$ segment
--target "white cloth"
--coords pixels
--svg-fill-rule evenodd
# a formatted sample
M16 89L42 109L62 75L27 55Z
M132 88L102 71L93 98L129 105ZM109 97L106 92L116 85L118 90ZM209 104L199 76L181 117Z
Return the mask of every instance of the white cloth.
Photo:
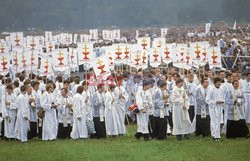
M188 110L189 106L188 97L185 92L183 88L178 88L176 85L173 89L171 96L171 100L173 107L173 111L172 115L173 119L173 135L177 135L188 134L194 132L194 129L190 120ZM183 95L185 94L185 99L183 99ZM184 109L184 105L185 107L187 109Z
M122 86L118 87L116 87L114 92L115 100L116 100L115 103L115 107L117 111L118 121L117 119L118 123L118 133L121 134L126 134L125 119L126 105L127 100L128 102L128 95L124 87ZM120 92L124 97L125 98L119 98Z
M242 82L243 87L242 90L244 94L245 102L245 106L246 122L249 123L250 123L250 81L244 80L243 84Z
M29 128L30 112L28 103L28 99L25 95L21 93L17 98L16 102L17 110L17 118L15 128L15 135L17 139L23 141L21 142L25 142L28 141L27 137Z
M114 92L112 92L112 93L108 91L105 96L105 121L106 131L107 135L118 135L118 120L117 107L115 107L116 102ZM111 101L114 100L114 102Z
M73 100L73 126L71 134L71 138L74 139L87 138L88 136L88 132L87 128L85 115L86 115L84 107L85 107L82 95L78 93L74 95Z
M16 97L14 97L14 94L9 95L9 94L6 93L6 96L3 96L2 99L2 116L4 120L4 136L7 138L15 138L15 125L17 113L16 107L17 107L15 103L16 103ZM9 104L11 105L6 105L5 102L11 103Z
M53 102L52 95L51 93L46 92L42 95L41 100L41 106L45 112L45 115L43 119L42 137L42 140L52 140L56 139L56 136L54 132L54 129L58 127L55 127L55 123L53 119L53 112L51 107Z
M214 87L216 86L211 86L213 87L209 88L208 94L206 98L206 101L209 106L210 118L211 119L210 124L211 136L214 138L221 138L220 133L220 129L221 117L222 113L221 112L221 108L225 107L224 106L224 102L223 104L218 104L215 102L220 101L224 101L225 103L225 98L223 92L221 91L223 91L221 87L219 88Z

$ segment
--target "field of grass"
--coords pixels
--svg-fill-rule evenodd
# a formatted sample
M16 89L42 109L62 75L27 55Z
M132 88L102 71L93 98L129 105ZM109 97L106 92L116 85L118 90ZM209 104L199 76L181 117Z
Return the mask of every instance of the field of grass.
M27 143L23 143L16 141L9 142L0 140L0 161L75 161L90 161L94 160L101 161L117 161L121 160L134 161L199 161L250 161L250 139L224 139L220 142L215 142L210 139L212 138L205 138L192 136L190 140L185 140L181 142L177 141L174 136L170 136L167 140L161 141L152 140L147 142L143 140L136 140L133 136L137 128L134 125L129 128L129 135L117 138L112 138L101 140L90 139L84 140L59 140L47 142L39 140L32 140Z

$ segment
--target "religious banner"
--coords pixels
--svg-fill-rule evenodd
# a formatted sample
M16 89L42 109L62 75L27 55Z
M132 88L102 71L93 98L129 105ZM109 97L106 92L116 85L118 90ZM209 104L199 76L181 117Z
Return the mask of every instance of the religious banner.
M131 49L132 45L130 44L123 44L122 48L123 46L123 56L124 54L123 63L124 63L128 65L130 65L131 61Z
M106 79L111 73L109 66L109 65L106 55L99 57L94 59L91 63L92 66L94 70L95 74L98 79L98 77L101 78Z
M53 39L52 32L50 31L45 31L45 41L48 42L53 41Z
M190 43L191 55L191 56L193 60L193 66L197 68L199 68L201 62L202 50L202 42L193 42L195 43Z
M155 67L157 67L161 64L161 60L160 49L156 48L152 48L149 50L150 60L150 66Z
M93 44L91 43L79 43L77 49L78 55L79 65L86 64L84 63L89 63L93 60L94 56L93 49Z
M30 64L29 63L31 62L28 62L27 55L28 55L28 51L22 50L24 49L18 49L20 50L13 51L12 54L12 63L13 69L17 74L17 72L21 72L27 69Z
M98 40L98 29L90 29L89 31L90 35L89 35L91 40Z
M144 69L148 68L148 61L149 51L147 50L142 50L141 53L141 65L142 69Z
M206 23L205 28L205 34L208 35L210 31L211 25L211 23Z
M141 49L145 50L150 49L151 45L151 42L150 37L141 37L137 39L137 43L140 47Z
M165 38L167 34L168 30L168 28L161 28L161 38Z
M43 76L47 76L47 75L52 73L53 72L52 67L52 60L53 62L52 58L51 58L47 56L43 56L45 57L41 57L41 63L39 71L40 74L38 75Z
M52 56L53 58L53 66L55 70L64 70L65 67L68 67L68 53L67 49L56 49L53 54Z
M69 57L68 55L69 59L69 66L72 68L78 65L77 53L77 49L73 48L69 48Z
M137 70L141 68L142 68L142 54L141 50L137 49L139 48L135 46L133 46L131 52L131 57L132 67L136 68Z
M27 52L26 50L27 61L28 67L28 71L36 71L38 67L38 59L39 51L35 50L28 50Z
M113 36L112 36L114 40L120 40L121 39L120 34L120 30L118 28L117 30L113 30Z
M114 60L115 64L119 64L123 63L124 56L124 52L123 45L121 44L115 44L113 45L114 49Z
M55 45L54 42L50 41L51 42L46 42L46 52L48 55L52 55L55 49Z
M173 60L172 55L174 54L173 51L173 45L171 44L165 44L164 47L160 50L161 58L162 56L162 61L167 64L171 63Z
M9 73L10 61L10 55L4 51L4 50L1 46L0 51L0 73L1 75L5 75Z
M200 65L203 66L208 62L208 55L207 52L208 54L208 49L210 46L211 45L207 42L203 42L201 49L201 58Z
M26 39L26 47L31 50L40 50L41 48L39 41L39 37L29 36L27 36Z
M186 49L186 53L184 55L184 61L183 68L187 70L190 70L192 68L193 64L193 62L191 54L191 50L188 46Z
M208 50L208 55L209 67L210 69L217 68L222 68L221 56L221 52L219 47L210 47Z
M165 46L166 43L165 40L166 42L165 38L154 38L152 47L155 48L161 48Z
M187 44L178 44L176 48L174 48L174 54L172 55L173 57L173 66L177 67L178 68L184 68L183 66L185 63L184 57L187 49Z
M73 43L76 44L77 44L78 36L79 35L75 34L74 35Z
M107 30L103 30L102 33L103 40L113 41L113 31Z
M108 60L109 68L112 70L114 70L114 64L115 66L114 57L114 47L112 46L106 46L108 47L103 47L105 51L105 55L107 56Z
M24 41L23 32L17 32L15 33L10 33L10 38L11 44L13 48L19 48L23 47Z

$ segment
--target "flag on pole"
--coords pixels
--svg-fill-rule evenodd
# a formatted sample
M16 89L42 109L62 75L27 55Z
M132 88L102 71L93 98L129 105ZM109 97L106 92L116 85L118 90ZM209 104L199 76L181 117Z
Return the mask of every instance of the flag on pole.
M149 48L150 60L150 65L154 67L158 67L161 63L161 61L160 50L157 48L151 48L150 50Z
M141 37L137 39L137 43L140 47L141 49L146 50L150 49L151 45L151 42L150 37Z
M105 79L111 74L108 61L106 55L99 57L94 59L91 63L92 67L93 67L96 77L97 77Z
M165 44L164 46L160 51L162 59L163 62L167 64L171 63L173 60L173 56L171 55L175 54L173 52L173 45L171 44Z
M90 63L93 59L94 58L93 45L92 43L79 43L77 49L79 64L80 65L81 65L85 63Z
M221 56L221 52L219 47L210 47L208 50L208 57L209 65L210 69L217 68L222 68Z
M168 28L161 28L161 38L165 38L167 34L168 30Z
M67 49L57 49L55 50L54 51L52 56L53 58L53 65L54 69L62 71L60 70L66 70L64 69L68 67L68 53Z

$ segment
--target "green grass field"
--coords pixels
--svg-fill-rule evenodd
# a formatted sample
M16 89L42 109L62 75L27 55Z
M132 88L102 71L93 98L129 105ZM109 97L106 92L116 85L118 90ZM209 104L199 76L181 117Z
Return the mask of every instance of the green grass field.
M0 140L0 161L31 161L29 160L38 161L90 161L94 160L101 161L116 161L120 160L135 161L190 161L250 161L250 139L236 139L230 140L224 138L222 142L215 142L208 138L196 137L192 136L191 140L187 140L180 142L173 136L167 138L169 139L162 141L153 140L146 142L143 140L138 141L133 136L136 130L136 126L132 125L129 129L129 135L117 138L112 138L101 140L90 139L84 140L58 140L49 142L45 142L40 140L32 140L27 143L23 143L16 141L8 142Z

